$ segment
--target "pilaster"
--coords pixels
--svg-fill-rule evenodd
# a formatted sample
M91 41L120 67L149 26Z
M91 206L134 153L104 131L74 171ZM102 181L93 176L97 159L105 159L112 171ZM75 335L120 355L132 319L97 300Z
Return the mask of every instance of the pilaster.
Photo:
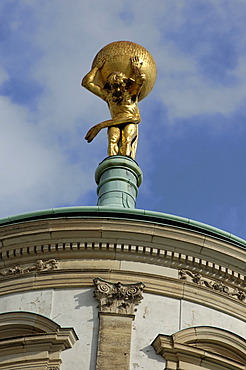
M94 281L95 287L94 296L99 302L99 330L97 355L96 370L113 370L118 369L125 370L129 370L130 362L131 337L132 329L132 322L134 319L135 306L139 304L143 298L142 293L144 288L144 284L140 283L133 284L111 283L97 277Z

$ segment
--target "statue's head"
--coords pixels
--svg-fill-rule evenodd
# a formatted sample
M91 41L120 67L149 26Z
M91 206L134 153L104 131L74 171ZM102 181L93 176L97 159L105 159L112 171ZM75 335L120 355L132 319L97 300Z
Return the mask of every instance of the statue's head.
M112 72L108 77L105 86L106 89L112 90L120 88L123 89L128 87L131 83L131 81L124 73L120 72Z

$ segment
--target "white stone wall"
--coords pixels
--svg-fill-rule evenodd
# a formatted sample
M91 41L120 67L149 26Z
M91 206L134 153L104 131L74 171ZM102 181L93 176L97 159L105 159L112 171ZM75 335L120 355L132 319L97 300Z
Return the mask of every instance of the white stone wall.
M51 290L53 289L39 291L25 292L1 297L0 304L0 313L20 310L37 313L50 318L62 327L73 327L78 335L79 339L72 348L62 352L61 357L63 362L61 368L63 370L73 370L86 369L95 370L95 363L97 343L98 323L98 313L97 306L98 302L93 297L93 289L71 289L64 290Z
M63 370L94 370L97 345L98 321L98 311L97 306L98 302L93 297L93 288L87 289L53 289L38 291L26 292L8 295L0 298L0 313L20 310L37 313L45 316L51 319L63 327L73 327L79 338L73 348L63 352L61 356L63 361L61 368ZM165 366L162 357L155 354L154 350L151 346L152 342L158 334L165 334L170 335L182 329L192 326L208 325L228 330L243 337L246 337L246 324L235 318L215 310L190 302L144 293L144 298L141 304L137 308L136 316L133 325L132 338L131 369L163 370Z
M156 296L145 293L143 301L138 307L135 320L133 325L132 348L132 369L164 370L164 361L161 356L157 356L151 346L152 342L158 334L170 335L180 330L193 326L212 326L230 331L244 338L246 337L246 323L240 320L215 310L190 302L160 296Z

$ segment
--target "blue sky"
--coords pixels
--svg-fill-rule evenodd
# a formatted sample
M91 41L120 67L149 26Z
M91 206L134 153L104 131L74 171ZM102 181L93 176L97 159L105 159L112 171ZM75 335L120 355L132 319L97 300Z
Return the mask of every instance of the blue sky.
M112 41L129 40L140 44L149 50L156 61L158 72L157 82L151 94L140 103L141 117L139 146L136 159L144 174L144 182L140 188L137 207L183 216L217 227L245 239L246 235L246 65L246 2L242 0L163 0L148 1L94 0L89 1L77 0L2 0L0 4L0 156L0 217L53 207L96 204L96 186L94 182L94 172L99 162L107 156L106 131L102 131L90 145L82 140L89 127L110 117L105 103L79 86L81 78L89 71L93 58L101 48Z

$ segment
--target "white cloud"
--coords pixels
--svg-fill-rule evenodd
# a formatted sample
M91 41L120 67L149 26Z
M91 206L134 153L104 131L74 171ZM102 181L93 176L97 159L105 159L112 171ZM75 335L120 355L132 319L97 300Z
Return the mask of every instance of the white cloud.
M238 65L232 74L239 82L231 86L214 85L207 79L199 73L196 62L192 57L170 53L166 51L160 59L163 58L163 69L161 79L157 82L158 86L159 97L167 107L170 119L181 117L185 118L203 114L213 114L220 113L226 115L230 114L237 110L244 102L246 98L246 90L245 57L242 57Z
M33 206L37 209L43 208L52 207L62 202L65 204L73 203L80 196L81 192L85 192L89 189L90 181L80 168L79 164L71 164L62 149L57 146L49 146L42 136L42 132L38 126L35 126L31 120L31 115L28 110L13 103L7 98L1 97L0 102L1 119L0 156L2 159L0 163L0 168L1 180L0 184L1 204L1 216L6 216L17 209L20 212L33 210Z

